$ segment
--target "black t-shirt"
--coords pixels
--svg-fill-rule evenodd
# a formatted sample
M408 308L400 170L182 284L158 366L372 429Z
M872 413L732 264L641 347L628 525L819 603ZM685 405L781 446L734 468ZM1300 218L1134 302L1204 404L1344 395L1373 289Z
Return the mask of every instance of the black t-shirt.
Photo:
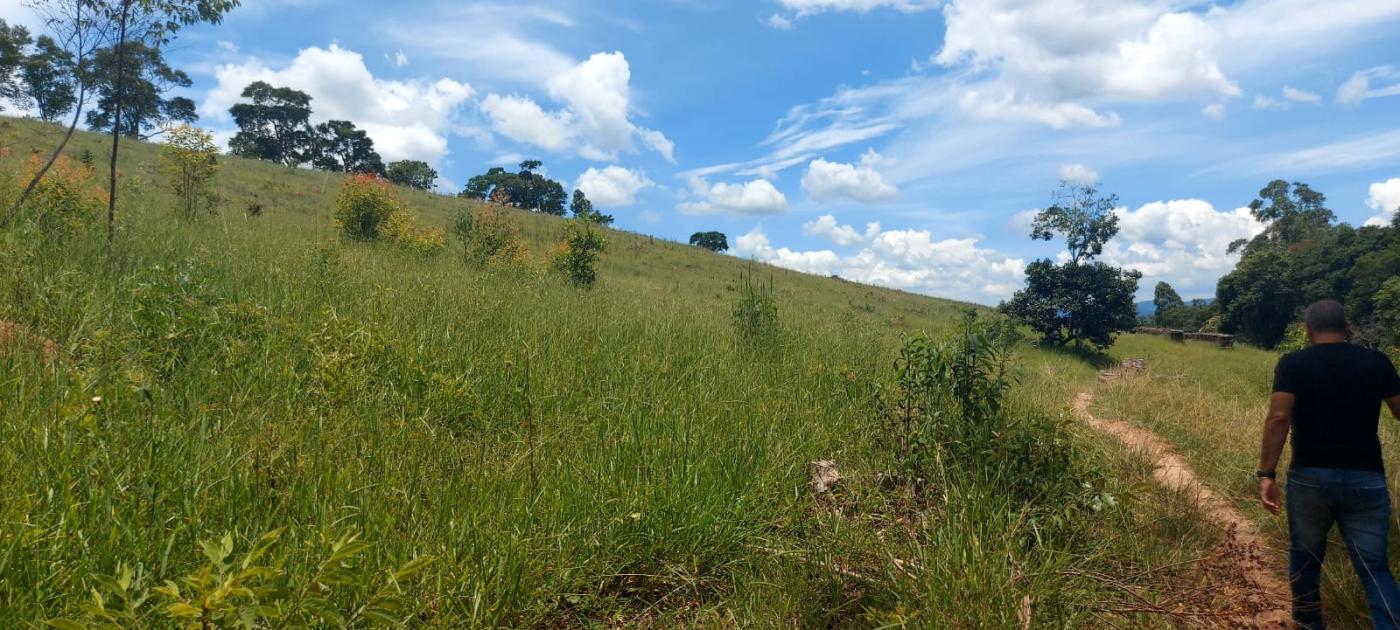
M1292 467L1318 467L1375 471L1383 471L1381 448L1377 432L1382 401L1400 394L1400 379L1392 362L1382 353L1346 343L1317 344L1282 357L1277 365L1273 390L1295 394L1296 400L1292 414Z

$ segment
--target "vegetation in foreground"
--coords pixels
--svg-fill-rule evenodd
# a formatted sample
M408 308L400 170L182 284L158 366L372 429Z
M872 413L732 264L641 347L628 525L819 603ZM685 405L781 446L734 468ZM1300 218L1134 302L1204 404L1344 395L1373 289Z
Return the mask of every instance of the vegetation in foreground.
M132 142L123 154L125 210L109 254L101 228L103 197L80 159L99 139L80 134L54 187L38 192L3 238L0 317L11 325L0 367L0 468L6 495L0 522L0 624L26 626L67 619L81 624L160 625L174 620L232 626L260 617L269 625L630 625L649 622L713 625L1014 625L1027 615L1038 625L1064 626L1111 618L1141 625L1170 621L1127 597L1161 599L1144 568L1172 562L1211 541L1185 510L1159 519L1143 466L1100 451L1072 431L1060 411L1094 369L1066 355L1013 349L1010 331L956 304L759 266L743 281L744 263L687 246L609 230L592 289L581 289L535 254L568 235L561 220L405 190L390 195L424 232L456 220L452 247L416 249L385 239L354 239L332 226L343 177L221 157L215 211L188 215L149 146ZM9 147L41 146L62 130L6 120L0 142ZM833 459L845 478L833 493L816 495L807 486L807 463ZM11 151L4 172L15 173L25 151Z

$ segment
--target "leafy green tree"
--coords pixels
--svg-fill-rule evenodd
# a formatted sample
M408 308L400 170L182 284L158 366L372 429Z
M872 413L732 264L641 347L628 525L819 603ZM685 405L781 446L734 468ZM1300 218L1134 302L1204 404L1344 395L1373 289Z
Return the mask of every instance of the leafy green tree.
M422 190L429 190L433 189L439 173L425 162L416 160L401 160L388 164L386 171L386 178L393 183Z
M1116 196L1101 196L1096 187L1062 183L1055 204L1039 213L1033 223L1032 239L1049 240L1056 235L1064 237L1071 259L1060 266L1047 259L1033 262L1026 268L1027 286L999 307L1005 314L1037 331L1043 342L1058 345L1086 342L1099 350L1112 346L1115 333L1133 328L1137 320L1134 300L1141 274L1093 261L1102 251L1104 246L1118 231L1118 219L1113 210L1117 204Z
M716 252L723 252L728 250L729 246L726 235L720 232L714 231L697 232L692 235L689 240L690 245L696 246Z
M312 113L310 95L291 88L273 86L263 81L258 81L246 86L240 96L250 102L234 104L229 111L240 130L229 142L230 151L233 155L275 162L287 166L297 166L309 160L312 134L309 121Z
M609 226L613 224L615 220L613 216L595 210L591 202L582 190L576 189L573 194L570 206L570 211L575 218L584 219L603 226Z
M215 199L212 187L218 168L218 150L211 133L188 125L183 125L170 130L167 141L162 147L161 157L164 171L168 178L168 184L180 202L184 218L193 218L202 205L212 211Z
M1177 292L1173 289L1169 283L1163 281L1158 283L1154 289L1154 296L1153 303L1155 311L1154 319L1158 325L1165 325L1163 322L1164 316L1168 311L1179 308L1184 307L1185 303Z
M364 130L360 130L351 121L333 120L315 126L312 143L313 153L312 163L315 168L335 172L384 174L385 168L380 155L375 151L373 141Z
M32 41L29 31L21 25L10 25L0 19L0 98L13 101L22 100L22 86L18 79L18 71L23 66L26 59L25 51ZM4 106L0 103L0 112Z
M110 132L117 129L122 136L144 139L164 132L166 128L181 123L190 123L197 119L194 101L183 97L164 98L164 94L175 87L188 88L192 83L187 74L168 65L159 49L140 43L127 43L125 55L119 55L115 48L97 50L91 71L95 79L93 87L98 98L94 109L86 114L86 123L94 131ZM125 79L119 83L113 79L122 75Z
M585 219L567 221L565 228L565 238L555 248L550 258L551 267L562 274L575 286L586 288L591 287L596 281L597 276L595 267L607 245L606 239L598 232L593 229L592 223Z
M537 160L529 160L521 163L519 173L511 173L500 167L493 167L487 173L472 177L468 182L461 196L467 198L498 203L563 217L568 196L562 184L534 172L543 165Z
M37 39L34 52L25 59L20 70L20 77L23 83L22 99L33 104L41 120L54 123L62 115L72 110L76 102L77 79L76 74L77 70L72 53L62 47L52 38L46 35Z
M1242 239L1231 244L1230 253L1242 250L1246 256L1265 247L1285 247L1299 245L1330 225L1336 218L1334 213L1326 207L1326 195L1310 188L1307 184L1296 182L1291 185L1283 180L1273 180L1260 190L1257 198L1250 202L1248 206L1255 219L1267 226L1262 233L1250 240Z
M117 171L121 135L139 135L143 115L148 118L163 114L167 120L192 122L195 118L193 101L181 98L164 101L157 96L152 99L141 86L129 90L128 81L142 81L142 70L152 69L151 59L160 60L159 49L172 41L181 27L201 23L219 24L225 14L240 4L240 0L75 0L79 13L84 5L88 6L87 18L89 22L110 27L104 32L112 38L106 72L101 72L100 54L94 56L95 73L100 79L95 86L102 93L101 84L107 84L105 108L100 100L97 108L105 110L106 122L99 127L111 129L112 146L109 158L108 247L115 236L115 216L118 196ZM141 99L135 105L137 124L128 124L123 120L128 98ZM141 53L142 49L155 51L154 55ZM137 57L138 63L129 62L128 57ZM182 82L187 86L190 80L185 75ZM149 63L140 63L142 56ZM135 128L136 134L126 132Z

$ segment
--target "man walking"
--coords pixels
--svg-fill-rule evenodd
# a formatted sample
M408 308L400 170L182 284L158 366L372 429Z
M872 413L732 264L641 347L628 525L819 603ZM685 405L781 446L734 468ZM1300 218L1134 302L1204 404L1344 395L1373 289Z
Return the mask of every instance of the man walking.
M1342 304L1329 300L1309 305L1303 317L1311 347L1284 356L1277 365L1269 412L1264 426L1259 470L1261 502L1274 514L1281 508L1280 488L1275 484L1275 470L1290 429L1292 433L1292 458L1287 478L1287 515L1290 537L1289 567L1293 601L1293 617L1299 628L1311 630L1324 628L1320 592L1321 570L1329 532L1336 524L1365 591L1375 628L1400 628L1400 591L1388 565L1388 541L1391 507L1377 431L1382 400L1396 417L1400 417L1400 377L1386 355L1347 342L1350 331Z

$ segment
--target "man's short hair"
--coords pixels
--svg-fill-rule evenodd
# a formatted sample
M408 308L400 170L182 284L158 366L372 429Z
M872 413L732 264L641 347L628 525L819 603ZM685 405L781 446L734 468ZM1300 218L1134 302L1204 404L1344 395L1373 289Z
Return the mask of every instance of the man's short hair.
M1333 300L1323 300L1314 303L1306 308L1304 312L1304 322L1308 329L1316 333L1346 333L1347 323L1345 309L1340 302Z

